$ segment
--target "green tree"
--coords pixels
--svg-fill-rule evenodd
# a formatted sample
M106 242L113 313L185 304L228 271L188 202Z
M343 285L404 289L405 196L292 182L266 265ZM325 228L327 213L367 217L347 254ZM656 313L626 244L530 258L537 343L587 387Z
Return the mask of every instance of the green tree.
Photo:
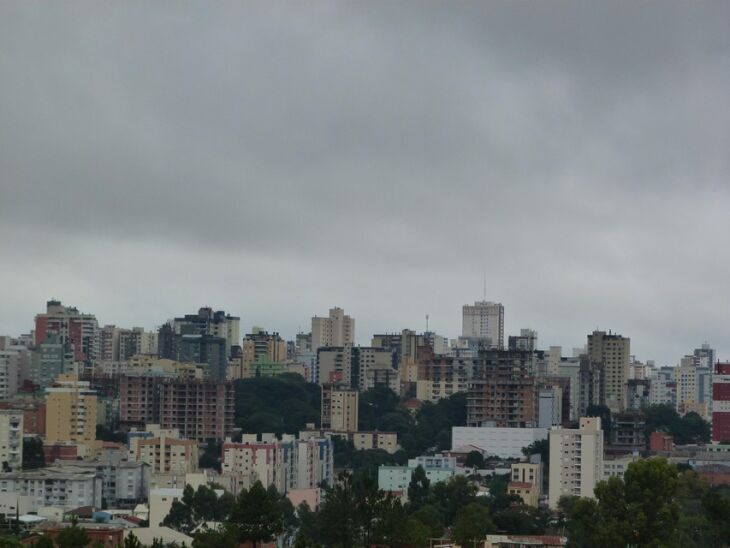
M476 542L481 541L491 532L495 531L495 527L490 518L489 512L487 508L478 503L474 502L461 509L457 517L452 530L451 539L458 544L462 546L468 546Z
M334 486L327 489L324 503L319 513L319 520L322 544L329 546L344 548L351 548L359 541L360 535L357 500L353 484L353 477L349 474L341 474Z
M416 510L426 504L430 496L430 482L423 467L419 464L411 475L411 479L408 487L407 494L411 509Z
M34 548L55 548L55 544L52 539L46 536L41 536L33 545Z
M67 527L60 531L60 532L56 539L57 548L80 548L86 546L91 542L85 529L79 527L75 518L72 522L71 526Z
M476 450L468 452L465 462L465 466L469 468L475 468L480 469L484 468L485 464L485 460L481 452Z
M444 528L444 522L442 512L432 504L427 504L412 513L410 517L417 520L429 530L429 538L439 538L443 536Z
M238 541L267 542L271 541L284 530L283 518L278 499L274 498L263 486L259 480L248 490L243 490L238 497L231 513L231 522L237 530Z
M22 465L23 469L33 469L45 466L45 459L43 451L43 442L40 438L34 437L24 438L23 443L23 463Z
M454 477L447 481L439 482L434 485L433 491L435 504L438 506L443 516L444 524L449 527L454 521L458 512L471 503L476 501L476 496L477 488L465 477L460 475Z
M549 442L547 438L542 440L537 440L532 443L521 450L526 457L530 457L531 455L538 454L540 455L541 461L546 468L549 464Z
M123 548L143 548L142 544L139 540L134 534L131 530L124 540L123 544Z

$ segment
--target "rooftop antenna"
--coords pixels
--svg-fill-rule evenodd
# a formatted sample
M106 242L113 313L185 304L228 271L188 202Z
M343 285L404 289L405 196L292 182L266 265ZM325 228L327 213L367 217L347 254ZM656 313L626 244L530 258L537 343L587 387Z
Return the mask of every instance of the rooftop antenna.
M486 272L485 270L483 277L483 300L486 301L486 291L487 281L486 276Z
M429 316L427 313L425 317L426 319L426 331L428 334L429 330Z

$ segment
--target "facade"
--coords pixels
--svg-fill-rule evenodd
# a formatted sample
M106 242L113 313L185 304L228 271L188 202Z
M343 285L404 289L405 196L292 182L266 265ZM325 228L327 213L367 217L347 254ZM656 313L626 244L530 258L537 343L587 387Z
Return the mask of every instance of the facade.
M355 320L349 316L345 314L341 308L336 307L329 310L329 317L313 317L311 321L311 351L316 352L321 347L340 347L354 344L355 332Z
M650 434L649 446L650 452L670 452L674 450L673 438L670 434L658 431L655 431Z
M511 464L510 477L510 481L508 484L508 493L520 496L525 504L529 506L538 507L539 502L539 498L542 492L542 467L541 463L522 462Z
M609 407L612 413L624 411L627 407L627 384L629 379L630 361L630 339L617 334L607 333L600 331L595 331L588 336L588 355L591 363L596 365L602 370L601 395L601 403Z
M433 456L420 456L414 459L409 459L407 466L380 466L378 470L378 487L384 491L395 492L406 494L413 474L417 467L420 466L424 469L427 477L432 485L436 483L449 480L458 473L456 465L456 458L438 455Z
M160 349L160 357L174 358L176 353L173 349L173 355L166 355L170 350L170 345L174 346L180 335L206 335L225 339L224 352L225 357L231 357L234 348L240 344L240 318L227 314L223 311L214 311L209 307L201 307L196 314L191 314L176 318L172 322L171 329L172 333L177 336L170 340L170 333L165 330L159 333L162 339L158 342Z
M172 506L173 502L182 500L183 494L183 488L156 488L149 491L149 527L159 527L169 513Z
M417 365L418 369L416 385L416 396L419 401L429 401L434 402L460 392L467 392L469 388L469 383L473 377L475 369L479 363L478 359L435 355Z
M291 489L315 488L321 484L332 485L334 480L333 465L333 452L331 440L320 438L297 439L287 434L278 439L272 434L252 435L244 434L240 443L226 441L222 448L222 473L232 478L235 492L250 488L257 480L267 487L273 485L279 492L285 494Z
M537 426L538 418L536 385L534 377L530 373L532 358L532 352L518 351L489 350L480 353L479 362L474 371L474 376L470 382L467 397L467 426L486 426L530 428Z
M714 367L712 394L712 439L713 443L724 443L730 440L730 362L723 363L717 362Z
M282 363L287 361L287 343L280 337L278 333L269 333L260 328L255 327L250 334L247 334L243 341L241 358L233 361L234 365L230 372L230 378L248 378L256 376L256 369L255 364L264 363Z
M394 352L383 348L359 347L348 345L341 347L319 347L317 354L317 381L320 385L329 383L351 387L363 391L379 386L386 386L398 394L400 390L400 377Z
M13 397L18 392L19 374L19 356L17 352L0 350L0 399L5 399Z
M548 428L552 426L558 426L562 424L563 408L563 392L561 388L556 386L551 386L547 387L541 387L538 391L538 422L537 426L540 428Z
M105 504L112 507L125 506L129 507L144 501L147 497L149 478L149 466L143 463L122 461L116 462L95 460L91 461L61 461L56 462L53 467L58 470L71 476L86 474L96 474L102 478L102 499Z
M176 336L177 360L180 362L196 364L202 368L204 378L212 380L225 380L227 375L227 350L225 338L206 334L184 334Z
M330 429L336 431L353 432L358 430L358 414L359 394L357 390L351 388L341 387L329 384L323 384L321 391L321 429Z
M101 475L94 471L70 472L59 467L50 467L39 469L0 474L0 493L15 493L22 496L30 497L31 511L37 512L39 508L46 506L54 506L69 510L85 506L101 507L103 495L103 481Z
M50 333L56 333L59 337L59 342L65 345L69 344L73 346L74 352L74 360L78 362L96 363L100 356L100 330L95 315L80 313L76 307L64 307L60 301L50 300L47 304L46 313L36 315L35 320L34 342L36 347L46 341Z
M156 425L148 425L147 432L141 433L136 432L130 436L129 460L141 462L149 466L153 474L172 474L181 475L198 470L199 452L199 446L197 441L180 439L178 430L165 430Z
M390 454L395 453L399 448L397 436L397 432L377 431L339 431L323 429L308 429L299 433L300 439L340 437L352 442L355 450L360 450L381 449Z
M129 426L143 427L147 424L157 424L164 429L177 429L183 439L205 441L212 438L221 440L232 433L234 426L234 388L231 382L190 379L183 379L167 376L123 375L120 379L120 423Z
M8 470L15 471L22 469L23 459L23 447L24 415L22 410L1 409L0 412L0 464L3 470Z
M91 389L89 381L79 381L75 376L61 376L54 384L46 389L46 430L45 443L50 444L58 442L73 442L85 445L92 445L96 438L97 400L97 392Z
M452 427L452 450L455 451L462 447L473 446L485 453L504 459L518 459L523 458L522 449L539 440L548 439L548 430L544 428L512 428L490 427Z
M464 305L462 309L462 337L484 341L488 348L503 349L504 333L504 308L502 304L485 301L478 301L471 305Z
M564 495L573 495L583 497L593 498L595 485L603 479L604 468L603 463L603 435L599 416L598 417L580 418L579 429L553 428L549 429L550 458L549 471L549 504L550 508L557 508L558 499Z

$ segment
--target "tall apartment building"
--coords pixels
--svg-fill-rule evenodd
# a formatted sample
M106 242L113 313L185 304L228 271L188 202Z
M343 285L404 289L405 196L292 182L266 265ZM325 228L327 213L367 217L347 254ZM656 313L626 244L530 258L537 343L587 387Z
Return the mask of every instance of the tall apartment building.
M6 409L0 409L0 464L2 471L15 470L21 470L23 461L23 443L24 421L24 414L22 410Z
M488 350L480 353L479 361L469 385L467 397L467 426L536 427L538 418L536 385L534 377L530 375L530 366L533 353L521 351Z
M13 493L30 498L31 511L36 512L41 508L51 506L62 508L66 511L85 506L101 507L103 496L103 483L102 476L96 471L71 472L60 467L52 467L6 473L0 473L0 492Z
M502 349L504 337L504 308L502 304L485 301L478 301L471 305L464 305L462 309L462 337L471 338L485 340L488 348Z
M18 353L11 351L0 350L0 399L5 399L13 397L18 392L19 376L19 357Z
M57 333L60 338L60 342L64 344L68 343L73 346L75 355L74 359L79 362L96 363L100 356L100 331L95 315L80 313L76 307L64 307L60 301L50 300L47 304L46 313L36 315L35 322L34 342L36 347L45 341L50 333Z
M200 366L206 379L217 380L225 380L227 375L226 338L205 334L183 334L176 336L177 361L185 363L193 363Z
M713 443L721 443L730 440L730 362L723 363L717 362L714 367L712 394L712 439Z
M91 389L89 381L79 381L75 376L63 375L46 390L46 433L45 440L47 444L59 442L72 442L89 445L93 444L96 438L97 404L97 392Z
M694 350L693 355L694 363L696 367L702 367L712 369L716 362L716 351L707 343L703 343L701 347Z
M513 350L519 350L533 352L531 351L537 350L537 340L538 336L536 331L531 329L520 329L520 335L510 336L508 338L508 349Z
M225 441L222 450L222 471L224 475L232 476L237 491L241 489L247 489L257 481L261 481L264 486L275 486L280 493L285 493L292 489L315 488L322 484L333 485L333 453L332 444L329 439L310 438L305 440L298 440L287 434L278 439L272 434L262 434L260 438L254 434L244 434L240 443Z
M343 309L336 307L329 310L329 317L320 317L316 316L311 319L311 349L314 353L321 347L341 347L347 345L353 345L355 336L355 320L344 313Z
M566 495L594 498L594 489L597 483L603 479L603 434L599 417L580 418L579 429L553 428L549 430L550 461L549 466L549 506L555 509L561 496Z
M332 383L351 387L363 391L379 386L386 386L398 394L400 390L400 378L395 355L391 350L382 348L358 347L347 345L343 347L322 347L318 349L316 370L317 374L316 382L320 384Z
M630 339L617 334L607 333L600 331L596 331L588 335L588 355L591 363L596 365L601 371L601 403L609 407L612 413L622 411L627 408L627 384L629 379L630 363Z
M177 429L183 438L201 441L212 439L221 440L230 435L234 427L234 390L231 382L178 378L170 376L151 376L126 374L120 377L120 423L130 426L143 427L147 424L159 424L162 429Z
M434 355L431 359L425 360L418 364L418 374L416 384L416 396L418 400L436 402L443 398L447 398L454 394L468 391L469 383L473 377L475 369L480 361L475 358L464 358Z
M31 357L30 380L35 384L43 388L51 385L59 376L68 372L72 369L74 362L74 352L73 345L67 342L62 342L59 333L51 332L46 337L45 341L39 344L33 352Z
M208 307L201 307L197 314L191 314L176 318L172 321L172 331L177 335L208 335L225 339L225 355L230 357L233 347L240 344L240 318L227 314L223 311L214 311ZM161 331L159 332L163 339L161 348L166 340L165 334ZM161 357L173 358L174 357L161 354Z
M156 425L148 425L146 432L134 432L130 434L129 451L129 460L149 464L152 474L171 474L182 475L198 470L199 452L198 441L181 439L179 433L176 429L163 429Z
M329 384L323 384L321 390L321 428L345 432L354 432L358 430L358 414L359 394L356 389Z
M243 341L241 356L237 359L232 361L233 366L230 368L229 377L234 379L243 378L248 378L256 376L256 364L267 363L280 363L287 360L287 342L281 338L278 332L270 333L258 327L254 327L251 333L247 334Z

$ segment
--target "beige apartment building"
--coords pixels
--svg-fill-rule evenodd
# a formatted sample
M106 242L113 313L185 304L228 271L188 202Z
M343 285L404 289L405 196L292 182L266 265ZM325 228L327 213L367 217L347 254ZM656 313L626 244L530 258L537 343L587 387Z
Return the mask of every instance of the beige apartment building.
M524 462L518 462L511 465L510 481L508 484L508 493L520 496L525 504L534 507L538 507L539 502L539 498L542 492L542 465L538 463Z
M591 363L597 365L602 372L600 402L609 407L612 413L624 411L627 407L627 387L630 371L630 339L617 334L607 333L600 331L595 331L588 336L588 354Z
M599 417L580 418L579 429L570 429L554 427L549 430L550 461L549 468L549 506L555 509L561 496L566 495L594 498L594 489L597 483L603 479L604 468L603 461L603 434Z
M353 432L358 430L358 413L359 395L356 389L345 387L340 387L330 384L324 384L321 390L321 428L347 432Z
M354 344L355 320L344 313L343 309L336 307L329 310L329 317L313 317L311 321L312 339L311 343L312 351L316 353L318 348L323 347L339 347Z
M45 441L47 445L58 442L74 442L91 447L96 437L97 395L95 391L90 389L90 383L86 381L79 381L74 375L60 375L51 387L46 388L46 432Z
M21 410L1 409L0 412L0 465L4 471L8 469L15 471L22 469L23 455L24 412Z
M147 430L153 437L131 437L129 456L130 460L143 462L149 465L153 474L184 474L197 471L199 456L199 446L197 441L180 439L179 431L175 429L163 429L158 425L148 425Z

